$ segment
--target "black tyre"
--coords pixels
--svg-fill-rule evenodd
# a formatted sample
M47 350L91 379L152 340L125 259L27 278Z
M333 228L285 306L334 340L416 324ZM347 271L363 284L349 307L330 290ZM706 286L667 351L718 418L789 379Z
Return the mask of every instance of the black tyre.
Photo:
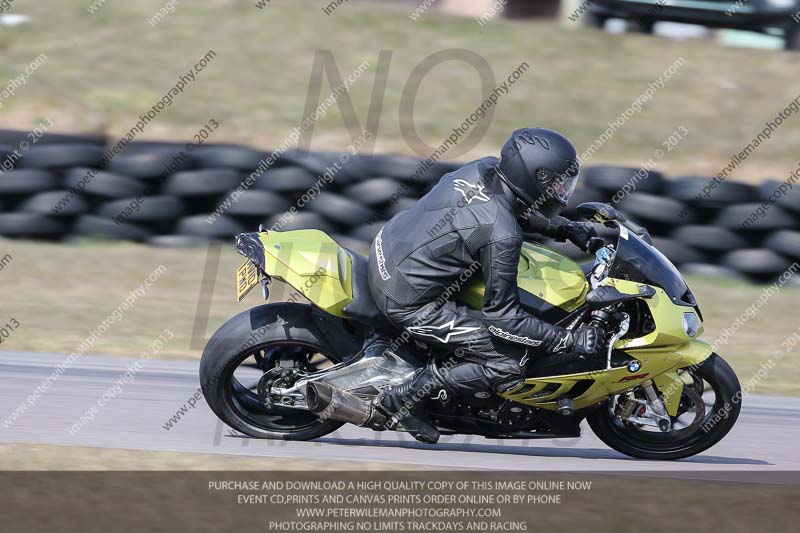
M800 259L800 231L783 230L771 235L764 244L767 248L793 259Z
M323 191L312 201L308 205L306 209L313 211L334 222L350 227L355 227L374 217L375 213L373 210L343 196L333 193Z
M369 242L373 241L375 237L385 225L386 221L382 220L381 221L377 221L370 224L366 224L358 227L351 231L350 236L356 239Z
M734 251L722 256L719 263L741 273L759 280L772 278L787 270L791 265L791 261L771 250L754 248Z
M142 179L158 179L172 173L187 169L191 166L192 160L187 155L177 148L166 148L168 147L146 149L142 148L131 149L112 158L108 166L111 171L131 177Z
M37 145L31 147L22 154L19 165L23 168L40 168L45 169L81 166L96 167L102 165L104 160L103 147L99 145L85 144L63 144Z
M408 181L416 174L420 167L420 159L410 156L388 154L386 155L375 156L372 160L372 166L373 174L379 176L386 176L404 181ZM439 176L443 174L446 168L438 167Z
M778 180L769 178L763 181L759 184L757 188L759 199L768 201L770 195L779 187L781 182ZM755 200L754 198L749 201Z
M400 197L402 198L398 198L396 202L391 202L389 206L387 206L383 212L383 218L390 219L399 213L414 206L418 201L418 199L405 197Z
M268 218L264 223L265 228L280 231L285 231L305 229L317 229L329 234L336 233L338 228L319 214L306 211L302 211L293 214L287 213L278 214Z
M340 154L332 154L332 159L337 160L341 167L338 171L334 170L334 181L342 184L355 183L367 180L378 175L375 171L374 164L375 157L366 155L353 156L347 153ZM344 177L338 180L335 178Z
M748 243L742 236L731 230L722 227L703 225L687 225L676 229L670 234L670 238L684 244L704 251L724 253L738 249L747 247Z
M303 373L319 370L341 361L341 356L336 353L314 325L309 306L288 303L260 306L236 315L215 332L204 349L200 364L200 382L206 400L214 413L227 425L244 434L258 438L292 440L309 440L329 434L341 426L342 422L330 421L324 422L308 411L274 404L268 407L258 392L258 385L264 372L275 368L279 361L294 363Z
M0 144L0 171L6 171L13 167L15 155L13 147L8 145Z
M252 172L257 168L262 160L269 156L269 153L242 146L229 145L231 146L202 146L192 153L193 159L198 162L200 167L206 169L214 169L223 168L232 169L244 172Z
M665 181L664 176L660 172L633 167L596 165L587 167L584 172L584 183L590 187L614 193L618 191L628 192L628 190L641 192L658 193L662 191Z
M681 273L685 275L698 276L710 278L720 278L743 279L743 276L735 270L721 265L706 263L686 263L681 266Z
M419 190L428 189L440 180L440 178L447 174L458 170L462 165L458 163L450 162L437 162L432 165L423 172L415 181L420 184ZM408 178L409 180L413 178L413 173Z
M784 182L776 180L768 180L761 185L759 189L761 199L767 202L774 203L783 208L796 214L800 214L800 187L790 186Z
M316 178L325 175L331 168L331 164L336 161L336 154L319 152L310 153L310 152L293 151L285 153L282 157L284 163L291 166L304 169L312 174ZM354 181L349 172L339 171L334 173L332 181L334 186L345 185Z
M63 190L44 192L34 195L27 199L18 206L17 211L22 212L36 213L44 215L57 216L73 216L82 214L86 212L88 208L87 204L83 197L79 195L72 195L69 191Z
M72 232L78 235L84 236L97 237L107 239L141 241L147 239L150 235L149 231L136 225L125 223L117 223L113 220L108 218L91 215L83 215L77 219L73 227Z
M586 202L607 202L610 195L605 191L597 189L584 187L575 190L563 214L566 217L572 220L581 220L582 218L577 211L577 206Z
M667 197L635 192L627 196L619 202L617 206L619 210L637 220L661 224L665 226L672 227L682 224L689 224L697 220L698 213L682 202Z
M13 195L30 194L52 190L58 186L55 175L47 171L42 170L24 169L20 169L0 173L0 195Z
M262 190L243 190L235 201L230 204L227 213L231 215L264 217L282 212L288 209L290 206L289 202L283 197L271 192Z
M752 202L758 192L754 186L747 184L728 180L713 182L710 178L695 176L683 176L669 181L667 188L667 194L672 198L691 204L697 204L706 207L718 207L741 203Z
M224 215L213 217L209 214L197 215L181 218L177 224L177 234L184 235L202 237L210 239L222 239L232 237L237 234L245 232L245 228L235 220Z
M797 219L788 212L775 205L767 204L766 208L760 203L749 203L729 207L722 209L714 220L714 224L720 226L734 230L755 231L771 231L785 229L793 229L797 227Z
M112 219L119 218L125 221L138 222L164 221L176 219L184 214L185 210L184 204L179 199L169 196L150 196L146 197L128 198L107 203L100 207L97 214Z
M587 419L592 430L604 443L621 453L637 458L652 460L674 460L689 457L705 451L720 441L733 427L739 415L741 407L741 390L738 378L732 368L717 354L713 354L697 368L685 372L692 384L685 384L681 402L681 415L673 418L674 427L670 432L647 431L647 426L637 427L619 419L613 412L616 398L594 411Z
M373 207L385 204L394 198L398 198L403 186L399 182L389 178L373 178L350 186L343 190L343 194L353 200L362 204Z
M681 265L687 263L694 263L705 262L708 258L701 252L683 243L671 239L655 237L652 244L673 263L676 265Z
M189 197L218 195L234 189L240 185L242 178L241 174L235 170L218 168L210 169L178 172L169 176L163 190L164 194Z
M136 197L144 194L147 189L145 184L133 178L86 167L80 167L69 170L64 179L64 186L77 191L103 198L114 199Z
M317 178L311 173L305 169L292 166L268 170L259 176L255 186L257 189L269 191L277 193L299 193L307 191L317 184ZM320 187L326 186L325 182L320 182Z
M336 243L345 248L365 256L369 255L370 241L362 240L351 236L336 234L330 234L331 237Z
M33 213L2 213L0 216L0 235L16 237L25 237L48 238L57 237L64 233L67 229L62 221L39 214Z

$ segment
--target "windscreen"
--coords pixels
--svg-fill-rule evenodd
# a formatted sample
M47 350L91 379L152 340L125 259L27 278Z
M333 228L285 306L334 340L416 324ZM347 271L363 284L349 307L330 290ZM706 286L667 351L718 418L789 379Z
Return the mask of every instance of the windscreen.
M609 273L610 277L661 287L676 304L690 306L695 306L696 302L694 297L683 277L669 260L660 252L625 227L620 224L620 233L618 238L616 255Z

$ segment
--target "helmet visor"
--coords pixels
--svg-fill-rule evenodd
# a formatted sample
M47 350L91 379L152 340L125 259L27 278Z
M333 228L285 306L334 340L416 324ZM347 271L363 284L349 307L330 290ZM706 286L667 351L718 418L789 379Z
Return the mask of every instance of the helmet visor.
M573 193L577 185L579 176L577 172L572 173L568 172L563 174L555 173L549 173L545 176L540 177L539 180L546 194L564 204L567 204Z

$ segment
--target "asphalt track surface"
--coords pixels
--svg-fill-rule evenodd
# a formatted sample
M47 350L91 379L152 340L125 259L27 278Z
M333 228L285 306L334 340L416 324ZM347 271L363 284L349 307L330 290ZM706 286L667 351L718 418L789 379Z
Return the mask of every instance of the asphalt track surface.
M168 430L164 426L198 389L197 361L140 360L141 367L102 408L96 408L95 419L80 426L72 435L69 430L125 373L137 359L118 357L82 356L62 375L11 425L7 417L49 376L66 355L0 351L0 442L91 446L91 447L211 453L291 459L343 460L361 462L382 462L443 469L459 468L552 471L643 471L704 472L703 477L714 477L714 471L727 478L732 471L748 472L800 471L800 398L749 396L744 399L742 413L735 428L723 441L701 455L680 461L662 462L635 460L609 449L585 427L581 438L552 440L489 440L479 437L443 437L437 446L422 445L401 432L374 432L349 425L326 437L308 443L261 440L238 435L219 422L202 399Z

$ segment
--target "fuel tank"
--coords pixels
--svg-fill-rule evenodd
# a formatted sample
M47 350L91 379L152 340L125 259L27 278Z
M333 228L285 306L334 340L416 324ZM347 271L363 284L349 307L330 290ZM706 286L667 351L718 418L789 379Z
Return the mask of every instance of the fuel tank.
M526 242L523 246L518 271L518 282L520 302L529 312L550 322L556 322L578 308L584 301L589 288L585 275L577 263L568 257L553 249L535 242ZM462 289L457 299L472 308L479 309L483 307L483 298L485 286L483 280L479 279L469 284Z

